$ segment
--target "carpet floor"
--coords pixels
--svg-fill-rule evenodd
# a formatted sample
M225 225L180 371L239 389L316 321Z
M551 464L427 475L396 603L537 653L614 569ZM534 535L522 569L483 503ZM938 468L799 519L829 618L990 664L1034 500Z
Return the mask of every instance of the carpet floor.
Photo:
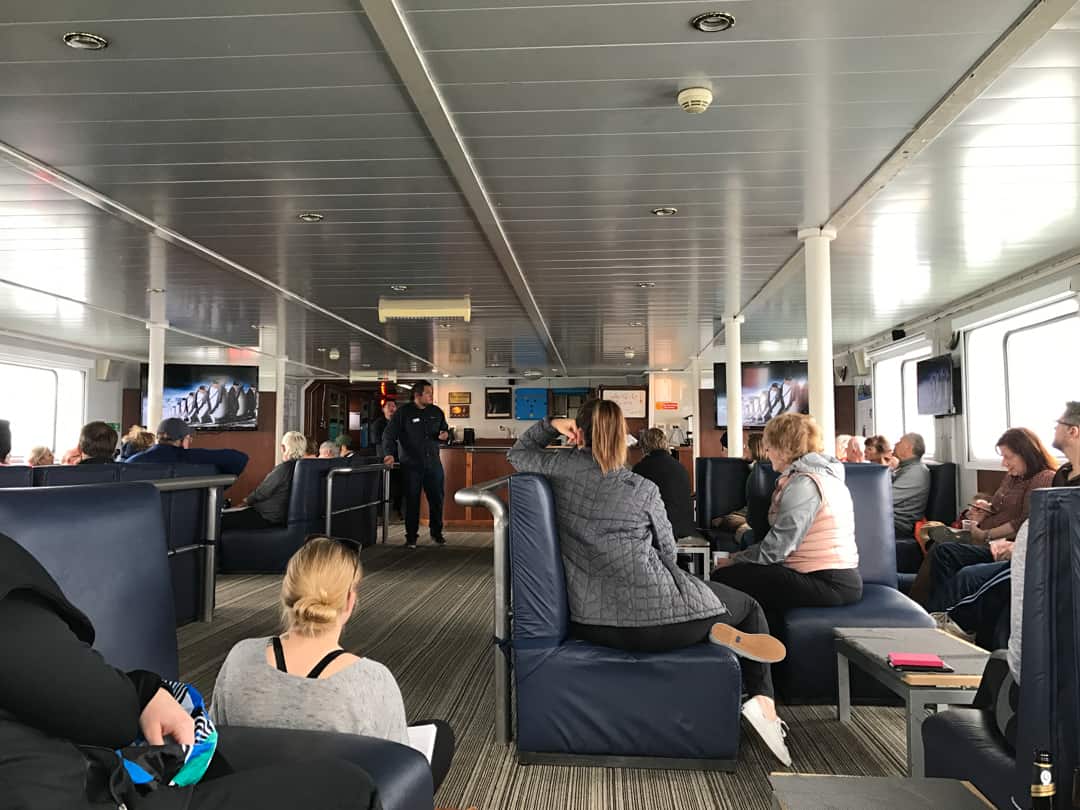
M440 548L424 543L412 551L403 548L401 526L396 526L389 544L370 547L363 552L364 574L358 610L346 628L342 646L386 664L397 678L409 718L434 717L450 721L459 744L452 769L437 797L437 806L493 810L765 810L771 806L768 772L784 769L754 736L744 731L737 771L730 773L595 768L518 764L511 749L496 744L493 725L492 606L492 557L489 533L448 533L448 546ZM780 713L790 726L788 742L797 772L880 776L903 774L906 746L902 711L894 708L855 707L851 725L839 724L833 706L819 707L781 707ZM191 624L179 630L181 675L209 695L220 664L234 643L244 638L269 636L278 631L280 575L220 576L213 624Z

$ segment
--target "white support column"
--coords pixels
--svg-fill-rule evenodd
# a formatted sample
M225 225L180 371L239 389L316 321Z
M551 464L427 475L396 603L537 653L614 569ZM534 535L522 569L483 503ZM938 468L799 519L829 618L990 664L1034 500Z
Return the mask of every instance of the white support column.
M741 371L741 326L744 321L744 315L727 316L723 318L726 353L727 428L728 452L730 457L741 459L743 452L742 376ZM715 386L720 381L714 381Z
M835 416L834 405L830 243L837 236L834 227L800 229L797 237L805 246L806 290L810 412L822 429L826 452L831 454L835 445Z
M691 410L692 454L696 471L696 462L700 455L702 428L700 417L700 391L701 387L700 358L694 358L690 364L691 387L692 391Z
M162 418L163 404L163 374L166 330L168 323L165 318L165 289L156 287L148 290L150 321L147 325L149 338L147 404L146 427L154 432Z
M275 366L276 407L275 412L275 442L279 442L285 431L285 386L287 357L277 357Z

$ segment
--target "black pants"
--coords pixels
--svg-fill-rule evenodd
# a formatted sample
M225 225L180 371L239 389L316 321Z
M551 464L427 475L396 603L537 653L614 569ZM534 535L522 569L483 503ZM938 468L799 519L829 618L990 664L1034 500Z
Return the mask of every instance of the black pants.
M279 525L266 520L251 506L233 511L222 512L222 530L249 530L273 527Z
M408 543L415 544L418 536L420 515L420 498L422 490L427 499L429 515L429 527L432 537L442 537L443 530L444 472L440 462L432 465L422 467L406 466L402 467L405 489L406 513L405 519L406 539Z
M762 565L747 563L738 563L717 570L712 575L713 580L748 594L760 604L771 627L782 627L783 614L790 609L801 607L829 607L850 604L858 601L862 594L862 581L857 569L832 569L803 574L781 564Z
M281 763L232 773L228 768L212 764L203 781L194 788L189 810L291 810L302 807L318 808L322 810L374 810L380 806L377 792L369 775L357 764L333 760L312 760L285 764ZM152 794L144 804L148 809L155 807L156 794ZM167 791L161 791L163 801L167 798ZM170 806L162 801L162 807Z
M703 619L679 623L646 627L616 627L570 623L570 635L593 644L634 652L655 653L678 649L706 641L711 627L716 623L728 624L748 633L769 634L769 628L760 605L746 594L715 582L709 582L708 585L723 604L724 610L715 616ZM774 694L770 665L740 658L745 691L751 696L764 696L772 698Z
M970 593L965 582L957 581L957 575L967 566L990 564L994 563L994 558L989 546L950 542L935 544L929 551L930 565L931 591L927 603L928 611L944 611Z
M455 736L449 724L441 720L422 720L409 724L412 726L435 725L435 738L431 762L431 766L434 789L437 792L449 771L455 750Z
M969 566L961 571L957 578L963 580L988 575L977 589L968 591L959 601L947 609L949 616L964 629L975 634L977 645L991 651L1007 647L1010 632L1011 600L1011 567L1008 561L998 563Z

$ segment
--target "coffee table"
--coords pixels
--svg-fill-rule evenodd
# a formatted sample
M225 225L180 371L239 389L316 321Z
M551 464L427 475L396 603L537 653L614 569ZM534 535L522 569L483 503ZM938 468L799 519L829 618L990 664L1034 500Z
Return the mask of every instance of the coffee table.
M925 773L921 728L928 707L940 709L949 705L970 705L974 700L989 653L974 645L934 628L834 628L838 681L838 719L844 723L850 722L851 708L849 664L854 664L904 700L907 714L908 774L920 778ZM956 671L950 673L896 671L888 664L887 655L892 652L936 654Z
M864 810L871 807L877 810L910 810L914 808L948 808L952 810L987 810L994 806L968 781L936 778L871 777L772 773L769 778L773 789L773 810L820 810L827 807L831 810Z

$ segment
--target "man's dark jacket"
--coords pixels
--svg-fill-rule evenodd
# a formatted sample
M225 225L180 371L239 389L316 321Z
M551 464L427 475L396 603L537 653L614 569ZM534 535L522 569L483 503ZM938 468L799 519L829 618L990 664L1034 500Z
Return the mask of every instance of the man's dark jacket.
M438 433L449 430L444 413L437 405L429 405L421 409L413 403L407 403L397 410L384 431L380 456L397 456L403 466L419 468L441 465Z
M666 450L653 450L634 466L633 472L655 483L659 489L675 539L699 536L694 520L694 515L691 500L691 489L689 475L684 466Z

